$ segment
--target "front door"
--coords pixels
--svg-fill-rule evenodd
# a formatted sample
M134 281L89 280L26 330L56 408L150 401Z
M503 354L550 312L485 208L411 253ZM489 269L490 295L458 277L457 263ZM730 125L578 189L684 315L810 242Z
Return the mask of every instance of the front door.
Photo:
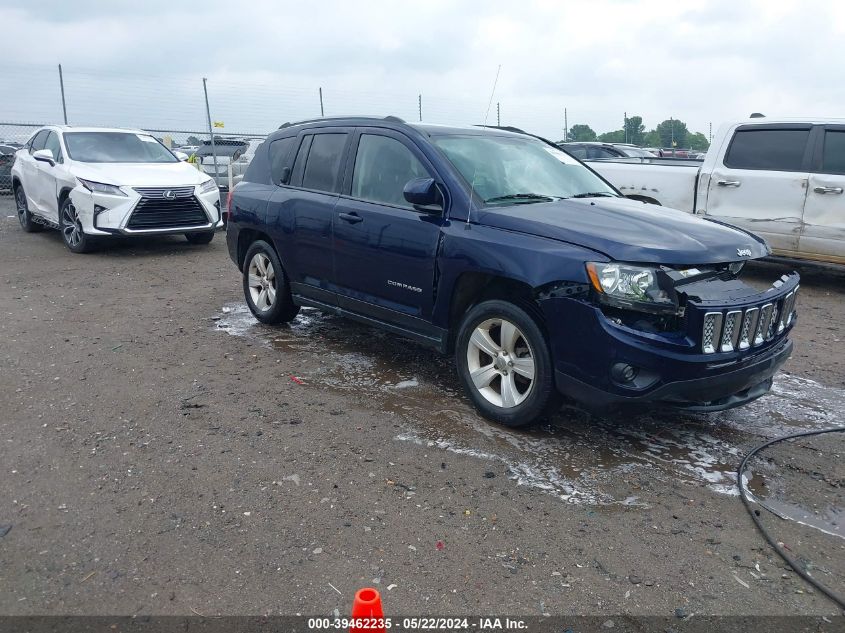
M351 181L337 203L334 218L335 285L341 307L414 330L425 329L424 321L430 320L433 305L437 248L443 217L443 212L417 210L404 199L403 191L406 184L415 178L436 177L432 166L410 139L397 132L380 129L363 129L356 137Z
M755 125L737 128L727 152L714 168L708 185L706 215L745 229L763 237L776 252L785 255L794 254L797 250L809 174L810 149L809 142L811 125Z
M845 263L845 133L845 126L837 125L825 126L815 153L813 169L809 177L808 192L804 210L802 231L799 240L799 257L841 263Z

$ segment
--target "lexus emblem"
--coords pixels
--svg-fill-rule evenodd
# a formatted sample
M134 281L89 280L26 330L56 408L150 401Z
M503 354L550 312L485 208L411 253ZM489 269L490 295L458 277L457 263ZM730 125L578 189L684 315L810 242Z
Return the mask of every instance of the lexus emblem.
M738 248L736 252L737 252L737 256L742 257L751 257L753 252L749 249L740 249Z
M175 200L177 196L175 192L171 190L167 190L162 194L164 199L169 200ZM750 256L750 251L749 254Z

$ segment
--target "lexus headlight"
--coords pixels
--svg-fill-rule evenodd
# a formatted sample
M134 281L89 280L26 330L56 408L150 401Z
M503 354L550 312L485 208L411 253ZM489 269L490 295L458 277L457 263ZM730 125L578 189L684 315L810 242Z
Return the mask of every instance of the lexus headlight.
M209 179L200 185L200 193L203 194L211 192L217 189L217 185L213 179Z
M588 262L586 266L593 287L603 303L627 309L650 312L675 312L677 307L672 297L658 285L658 272L655 268L616 263L608 263Z
M126 197L127 195L118 186L114 185L96 182L78 178L79 182L88 190L93 193L100 193L110 195L121 196Z

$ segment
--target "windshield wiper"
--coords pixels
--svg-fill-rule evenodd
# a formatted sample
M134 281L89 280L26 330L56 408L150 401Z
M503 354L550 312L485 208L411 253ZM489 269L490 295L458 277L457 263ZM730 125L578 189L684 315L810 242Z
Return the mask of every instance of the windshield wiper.
M586 193L579 193L569 197L573 198L577 198L600 197L619 197L614 194L609 192L588 192Z
M531 201L554 201L556 198L552 196L542 194L530 193L514 193L516 194L511 194L493 197L484 200L484 203L487 203L501 201L518 200Z

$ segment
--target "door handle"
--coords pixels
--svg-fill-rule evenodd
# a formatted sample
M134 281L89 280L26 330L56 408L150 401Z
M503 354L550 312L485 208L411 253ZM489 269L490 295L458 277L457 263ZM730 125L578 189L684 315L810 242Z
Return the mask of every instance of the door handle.
M720 180L716 182L719 186L726 187L738 187L742 184L740 181L732 180Z
M826 194L830 193L835 194L843 194L843 187L835 187L819 186L814 188L814 192L821 194Z
M348 213L342 212L338 214L340 218L352 224L363 222L363 218L356 213Z

